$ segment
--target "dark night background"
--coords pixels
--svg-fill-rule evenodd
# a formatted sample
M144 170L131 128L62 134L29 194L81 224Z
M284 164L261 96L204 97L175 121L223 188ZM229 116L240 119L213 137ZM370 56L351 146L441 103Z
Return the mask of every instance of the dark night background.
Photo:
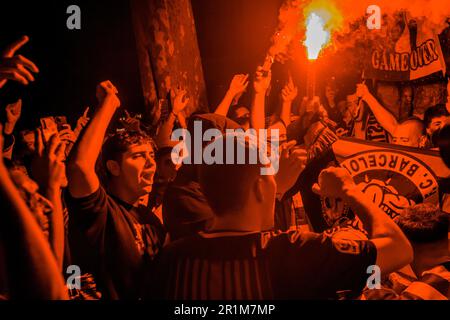
M87 1L48 0L35 2L2 1L0 5L0 44L1 48L25 34L30 36L30 41L19 53L34 61L40 69L37 80L26 89L22 117L19 126L24 127L37 124L40 117L48 115L67 115L70 122L74 122L87 106L95 107L95 87L98 82L109 79L118 87L123 106L134 111L142 111L144 103L141 86L134 35L132 27L130 6L128 0L107 1L103 0ZM205 79L207 86L209 104L212 110L216 107L226 90L233 74L253 72L257 64L262 62L277 23L278 10L282 0L261 1L257 0L193 0L192 5L195 17ZM66 26L67 15L66 10L70 4L78 4L81 9L81 30L68 30ZM5 88L10 90L13 88L9 82ZM248 102L249 97L244 97L244 103Z
M40 69L37 80L27 88L23 109L22 125L36 125L39 117L47 115L67 115L73 123L83 111L85 106L95 107L95 86L101 81L108 79L115 83L119 89L123 105L131 109L136 109L143 105L140 80L129 6L127 1L106 1L80 1L53 0L49 1L30 2L2 1L0 8L0 43L2 47L24 34L29 35L31 40L19 53L34 61ZM67 15L66 10L72 3L80 6L82 23L81 30L68 30L66 26Z

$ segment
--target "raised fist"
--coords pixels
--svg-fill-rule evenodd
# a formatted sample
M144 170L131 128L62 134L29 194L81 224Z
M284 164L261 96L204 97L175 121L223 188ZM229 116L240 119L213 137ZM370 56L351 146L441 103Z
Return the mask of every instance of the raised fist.
M356 185L353 179L346 169L343 168L331 167L330 168L323 170L319 176L318 183L313 186L313 191L317 194L323 197L336 198L342 198L344 194L348 191L356 188Z
M120 107L121 102L117 95L118 95L118 91L114 85L109 81L104 81L97 86L97 90L96 95L99 102L99 104L112 103L116 108Z

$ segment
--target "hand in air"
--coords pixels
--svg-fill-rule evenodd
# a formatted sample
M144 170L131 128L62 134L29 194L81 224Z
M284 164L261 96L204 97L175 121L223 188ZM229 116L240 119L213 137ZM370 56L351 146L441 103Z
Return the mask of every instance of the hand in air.
M190 100L187 96L187 91L179 87L176 89L171 90L171 95L173 103L172 112L177 116L186 108Z
M100 83L97 87L96 95L99 103L100 105L107 104L111 104L116 108L120 107L121 103L120 100L117 95L118 95L118 91L115 86L110 82L112 81L105 81Z
M6 84L8 80L16 81L24 85L27 85L31 82L35 81L33 73L37 73L40 71L37 67L32 61L21 55L16 55L16 52L30 40L27 36L23 36L18 40L10 45L1 55L0 62L0 89Z
M315 184L312 189L315 193L323 197L336 198L341 198L347 192L356 188L356 185L353 179L346 169L334 167L330 167L322 171L319 176L318 183Z
M265 94L269 87L271 82L271 71L268 72L263 69L263 67L259 66L256 71L255 78L253 84L254 89L256 94Z
M298 91L298 90L293 81L292 77L289 77L289 80L282 90L281 94L283 102L290 103L297 97Z

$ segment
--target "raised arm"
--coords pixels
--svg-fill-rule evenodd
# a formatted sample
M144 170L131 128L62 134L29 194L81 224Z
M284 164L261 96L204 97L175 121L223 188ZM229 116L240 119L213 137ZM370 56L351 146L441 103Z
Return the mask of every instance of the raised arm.
M21 55L16 55L16 52L30 40L27 36L24 36L10 45L0 54L0 89L10 80L26 85L35 80L33 73L40 72L33 62ZM4 129L5 138L7 142L7 153L3 154L4 157L11 159L14 141L13 131L16 123L20 116L21 111L22 101L18 99L18 101L6 107L6 121Z
M89 110L91 108L87 107L86 108L82 116L78 119L74 130L73 131L75 135L75 137L77 140L83 130L87 125L89 123L90 119L88 116Z
M267 74L260 65L257 69L255 77L253 84L254 90L254 94L251 106L250 124L253 129L257 130L265 128L265 101L266 93L270 85L271 81L271 70Z
M61 194L61 189L67 185L64 162L65 158L65 143L59 139L58 134L54 134L46 146L43 142L43 135L41 130L37 130L35 140L35 151L31 163L31 169L30 173L39 186L39 191L52 203L53 207L52 213L50 217L50 234L49 239L52 250L54 254L60 270L62 271L65 245L64 244L65 238L64 215Z
M182 112L185 109L189 102L189 98L186 97L187 91L185 90L172 90L171 94L173 101L173 106L172 111L169 115L167 119L162 123L158 131L156 138L156 142L158 146L165 145L170 145L171 137L174 126L176 120L181 118L183 122Z
M6 113L6 119L3 132L5 136L6 144L4 152L4 157L10 159L11 159L15 142L14 134L14 130L17 123L21 115L22 105L22 100L20 99L12 104L8 104L5 109Z
M8 135L12 135L14 131L16 125L21 115L22 105L22 101L20 98L18 101L7 105L5 110L6 112L6 120L4 128L4 133Z
M408 240L401 230L391 218L369 198L358 189L352 178L346 170L342 168L330 168L323 171L319 177L319 183L313 186L313 191L323 197L327 197L337 199L341 199L349 206L362 222L366 231L368 232L370 241L377 247L377 259L376 263L382 271L382 273L386 275L403 267L411 262L413 258L413 253L412 248Z
M291 122L291 113L292 103L297 96L298 92L297 86L296 88L294 84L292 77L289 77L289 80L285 87L282 90L281 95L282 99L282 103L280 115L280 118L284 123L288 127Z
M225 95L225 96L219 105L216 109L215 114L221 115L226 117L228 113L230 107L233 103L234 100L238 100L240 97L246 90L248 86L248 80L249 74L238 74L233 77L228 90Z
M68 299L67 291L65 286L63 277L48 243L45 238L33 215L21 196L10 177L8 171L3 162L3 158L0 153L0 200L4 207L0 215L0 228L3 236L1 240L5 248L8 271L9 288L12 299L50 300L59 299ZM0 151L4 140L0 133Z
M389 134L393 135L395 130L398 126L398 122L394 115L381 105L378 101L370 92L368 88L365 84L359 84L357 87L357 95L363 99L368 105L377 120L380 124Z
M30 40L27 36L24 36L9 46L2 52L0 62L0 89L6 84L8 80L16 81L24 85L27 85L35 80L33 73L37 73L40 71L37 67L33 62L21 55L16 55L16 52Z
M100 153L105 135L110 122L117 108L120 107L120 101L117 96L118 91L110 81L104 81L97 88L97 96L99 103L99 107L92 119L89 123L79 141L72 152L71 158L69 162L67 171L69 184L68 185L70 194L76 198L82 198L90 195L98 189L100 184L98 177L95 171L95 164Z

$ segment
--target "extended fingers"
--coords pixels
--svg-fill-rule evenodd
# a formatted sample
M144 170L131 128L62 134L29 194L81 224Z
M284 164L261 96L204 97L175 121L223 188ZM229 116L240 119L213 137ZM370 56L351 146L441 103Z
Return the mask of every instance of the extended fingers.
M238 75L238 79L241 85L246 86L244 85L248 84L248 81L249 75L247 74L240 74L242 75Z
M87 117L90 107L87 107L84 112L83 115L84 118L88 118Z
M3 55L5 57L10 57L14 56L15 53L29 41L29 37L27 36L22 36L21 38L14 42L10 45L7 48L4 52Z
M41 129L37 129L36 131L35 129L35 151L38 155L42 155L44 149L43 138L42 136L43 134Z
M28 85L30 83L29 82L26 77L20 71L20 70L13 68L4 68L0 69L0 78L16 81L24 85Z
M57 160L62 161L63 161L65 157L65 152L67 144L60 142L57 147L55 151L55 155Z
M21 74L23 76L29 81L31 82L35 81L35 79L31 72L26 69L22 64L17 64L16 67L17 69Z
M21 55L19 55L13 58L14 59L18 62L23 65L30 70L35 73L38 73L39 71L38 67L30 60L25 57Z
M57 148L61 141L59 138L58 134L55 134L51 136L48 146L48 155L51 156L55 154Z

